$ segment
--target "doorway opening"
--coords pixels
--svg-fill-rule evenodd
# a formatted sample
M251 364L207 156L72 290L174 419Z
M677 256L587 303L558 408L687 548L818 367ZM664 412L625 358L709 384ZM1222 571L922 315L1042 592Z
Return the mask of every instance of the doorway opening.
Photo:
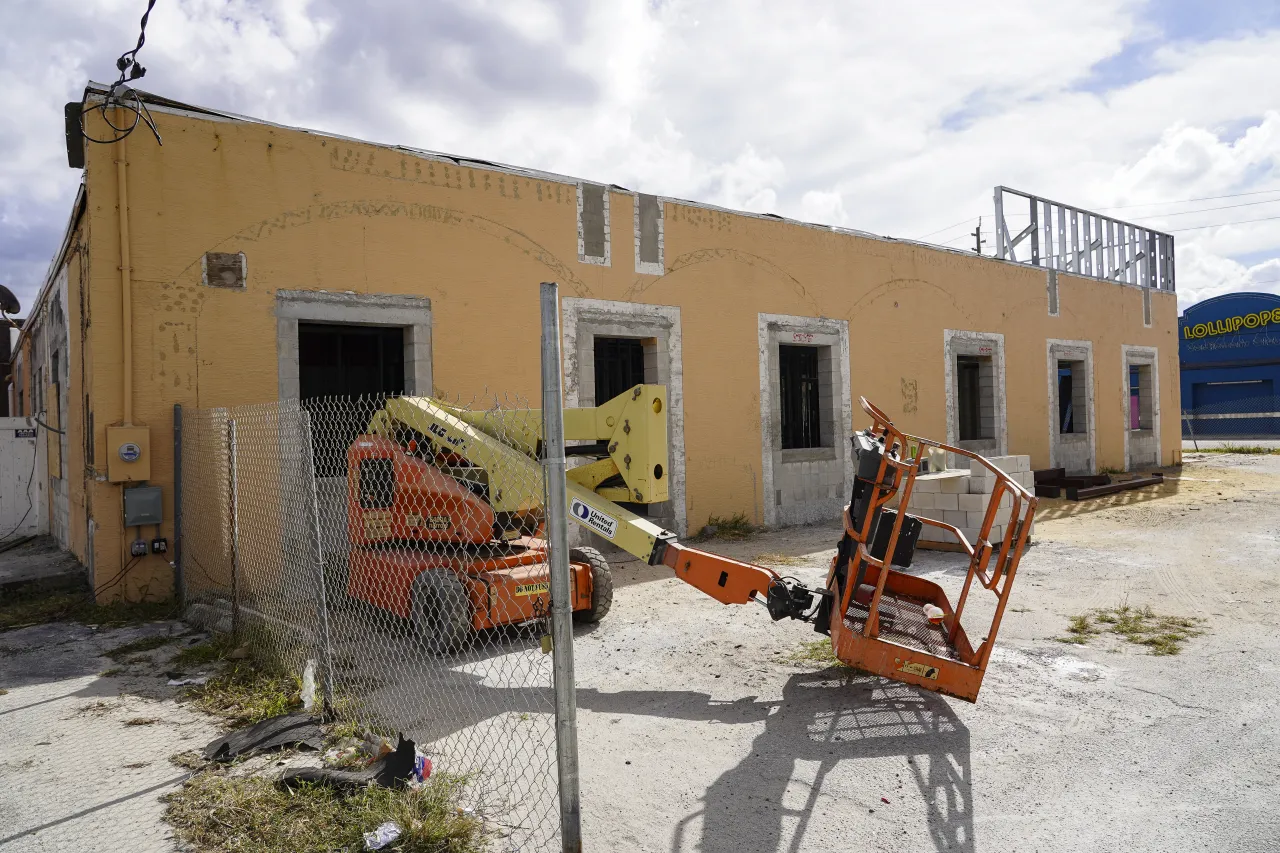
M363 431L384 397L405 393L404 328L396 327L308 323L298 323L299 396L302 405L312 416L312 440L317 477L344 477L346 473L346 449ZM327 402L328 398L350 398L337 401Z

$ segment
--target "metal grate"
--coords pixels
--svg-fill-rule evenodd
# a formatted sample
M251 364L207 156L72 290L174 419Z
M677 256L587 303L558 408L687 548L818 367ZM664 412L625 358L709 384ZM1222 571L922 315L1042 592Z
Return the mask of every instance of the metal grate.
M882 595L880 605L879 639L940 657L956 660L960 659L948 643L941 627L931 624L924 615L923 607L927 602L904 596L891 594L886 590ZM862 631L869 614L868 608L854 600L844 618L845 626L859 635Z

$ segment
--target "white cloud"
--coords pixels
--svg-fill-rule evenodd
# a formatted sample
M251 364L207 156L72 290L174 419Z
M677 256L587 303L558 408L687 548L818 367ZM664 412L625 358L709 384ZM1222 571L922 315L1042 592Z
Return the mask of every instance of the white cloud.
M702 0L439 0L427 4L412 0L186 0L157 4L140 59L149 69L146 88L181 100L383 142L393 142L563 172L643 190L912 238L968 217L930 240L966 245L978 215L991 228L991 186L1001 183L1085 206L1110 206L1280 188L1280 116L1263 110L1280 102L1280 30L1208 41L1159 45L1144 68L1120 67L1132 81L1101 89L1090 72L1099 62L1116 61L1126 43L1157 38L1144 0L1107 0L1077 5L1001 0L919 3L911 7L827 0L796 4L749 0L729 5ZM19 0L0 5L0 46L11 113L24 119L0 128L0 226L5 230L0 268L29 298L56 243L78 177L63 160L61 104L78 96L86 78L112 79L114 58L134 42L143 0ZM1178 234L1180 300L1273 277L1266 259L1280 252L1279 220ZM1166 227L1260 218L1280 203L1157 220Z

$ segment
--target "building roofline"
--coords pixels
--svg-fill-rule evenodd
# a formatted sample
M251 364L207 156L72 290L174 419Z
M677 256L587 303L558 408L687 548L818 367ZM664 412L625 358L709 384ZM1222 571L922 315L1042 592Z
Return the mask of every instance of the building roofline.
M1185 318L1186 314L1217 303L1226 300L1240 298L1258 298L1269 299L1280 303L1280 295L1266 292L1248 291L1238 291L1218 295L1189 306L1180 314L1179 319Z
M310 128L282 124L258 118L181 102L141 90L134 90L148 106L158 112L185 115L198 118L244 122L409 154L417 157L451 163L460 166L471 166L539 180L574 185L585 182L599 185L624 193L639 192L620 185L507 164L397 144L382 143ZM750 218L772 221L880 242L920 247L929 250L989 262L1048 271L1044 268L1009 259L997 258L917 239L893 237L856 229L797 220L771 213L756 213L676 197L654 194L662 202ZM103 98L111 87L89 80L85 90L85 101ZM1141 285L1089 276L1078 276L1085 279L1141 289ZM1152 289L1152 293L1175 295L1173 291ZM1059 274L1073 275L1060 269Z
M36 325L33 321L41 310L69 250L71 238L78 226L87 208L87 192L83 179L78 188L70 216L58 249L50 263L40 290L28 310L17 340L14 345L15 351L20 346L30 330Z

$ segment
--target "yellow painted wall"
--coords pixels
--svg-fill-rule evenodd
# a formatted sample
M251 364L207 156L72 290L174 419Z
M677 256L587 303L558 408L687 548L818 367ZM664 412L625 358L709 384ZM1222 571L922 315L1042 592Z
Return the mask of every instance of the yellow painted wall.
M156 112L164 147L140 131L127 140L133 281L135 422L152 427L153 482L164 486L171 518L172 406L226 406L277 399L275 292L279 289L422 295L432 299L434 380L438 393L469 396L487 389L538 398L538 281L558 280L564 295L680 306L682 326L688 521L694 530L711 514L760 513L761 456L757 312L844 318L850 322L852 395L866 395L915 432L945 439L943 329L997 332L1005 336L1009 451L1030 454L1036 467L1048 464L1046 338L1085 339L1094 342L1098 465L1123 466L1122 344L1159 347L1163 463L1175 462L1179 449L1176 297L1153 292L1153 327L1143 328L1140 289L1060 275L1061 317L1047 316L1045 271L961 254L675 203L664 205L665 276L635 274L632 196L611 193L611 267L577 263L577 195L574 184L521 176L281 128ZM119 252L114 159L120 147L89 146L87 229L93 235L86 373L95 419L96 471L105 471L105 427L122 419ZM128 548L120 529L120 487L94 480L91 473L85 501L99 524L95 558L99 582L118 572ZM236 292L201 286L201 257L207 251L246 253L249 287ZM126 578L129 595L168 587L167 562L150 556ZM919 412L902 414L902 379L918 382Z

